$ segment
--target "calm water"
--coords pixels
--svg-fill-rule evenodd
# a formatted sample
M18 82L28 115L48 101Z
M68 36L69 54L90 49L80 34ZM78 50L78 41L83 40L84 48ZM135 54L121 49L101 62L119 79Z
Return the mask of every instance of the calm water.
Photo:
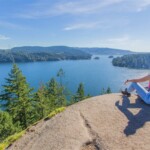
M61 68L63 68L65 75L63 82L71 91L73 93L75 93L80 82L84 83L85 89L86 94L89 93L92 95L99 95L102 88L106 88L109 86L112 90L114 92L119 92L120 88L122 88L123 82L127 79L141 76L145 75L149 73L149 70L140 70L115 67L111 64L112 59L108 58L108 56L100 56L100 60L93 60L95 59L89 60L65 61L51 62L47 62L25 63L19 63L18 65L26 77L28 82L31 86L35 88L35 90L38 88L41 82L45 83L51 79L52 77L56 77L57 71ZM0 88L2 89L1 85L5 83L5 79L4 78L8 77L8 73L9 73L12 66L12 64L0 64Z

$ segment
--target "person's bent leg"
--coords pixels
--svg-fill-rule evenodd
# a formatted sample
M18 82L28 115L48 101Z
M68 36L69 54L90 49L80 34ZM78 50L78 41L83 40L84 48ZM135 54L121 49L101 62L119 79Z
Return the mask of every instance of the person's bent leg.
M131 91L136 90L137 93L142 99L145 103L150 104L150 97L149 95L148 97L149 93L144 87L143 88L141 84L133 82L132 84L131 82L131 84L127 90L129 92L133 92Z

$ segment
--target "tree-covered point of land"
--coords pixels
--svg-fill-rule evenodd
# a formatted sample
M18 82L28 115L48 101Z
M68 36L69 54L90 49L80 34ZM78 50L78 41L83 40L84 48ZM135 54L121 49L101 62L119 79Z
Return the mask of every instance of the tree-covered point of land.
M45 61L51 61L68 60L72 60L85 59L89 59L91 58L91 54L89 54L80 50L76 48L74 48L63 46L54 46L48 47L30 46L25 46L23 47L16 47L9 50L0 50L0 63L18 62L28 62Z
M146 53L144 54L139 54L125 55L121 57L114 58L112 61L112 63L114 66L125 67L129 68L142 69L150 69L150 53Z

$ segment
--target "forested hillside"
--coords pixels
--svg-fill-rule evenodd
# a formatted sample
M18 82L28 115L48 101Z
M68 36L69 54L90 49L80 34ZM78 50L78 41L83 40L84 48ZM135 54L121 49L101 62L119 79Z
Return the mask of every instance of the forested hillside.
M104 55L123 55L136 53L128 50L117 49L111 48L80 48L78 49L85 51L83 52L87 52L91 54Z
M146 53L144 54L137 54L127 55L120 57L114 58L112 62L112 63L114 66L125 67L131 68L142 69L150 69L150 53Z
M9 50L0 50L0 63L4 63L16 61L14 62L27 62L44 61L49 61L66 60L72 60L85 59L89 59L91 58L91 54L89 54L78 49L73 48L69 47L61 46L45 47L33 46L27 46L23 47L16 47Z
M0 63L4 63L16 61L14 62L27 62L44 61L48 61L67 60L71 60L86 59L90 59L92 55L96 54L101 55L121 55L132 54L133 52L131 51L118 49L106 48L84 48L76 47L58 46L42 47L40 46L24 46L20 47L15 47L11 49L7 50L0 50Z

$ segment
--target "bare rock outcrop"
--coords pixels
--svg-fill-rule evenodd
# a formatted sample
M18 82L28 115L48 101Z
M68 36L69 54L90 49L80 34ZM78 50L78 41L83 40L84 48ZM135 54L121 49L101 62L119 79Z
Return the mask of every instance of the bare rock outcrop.
M37 124L30 129L23 137L16 141L13 145L8 148L10 150L150 150L150 105L145 104L144 102L137 97L132 95L132 96L128 98L123 96L120 94L110 94L106 95L93 97L73 105L69 107L63 112L57 115L51 119L46 121L42 121Z

